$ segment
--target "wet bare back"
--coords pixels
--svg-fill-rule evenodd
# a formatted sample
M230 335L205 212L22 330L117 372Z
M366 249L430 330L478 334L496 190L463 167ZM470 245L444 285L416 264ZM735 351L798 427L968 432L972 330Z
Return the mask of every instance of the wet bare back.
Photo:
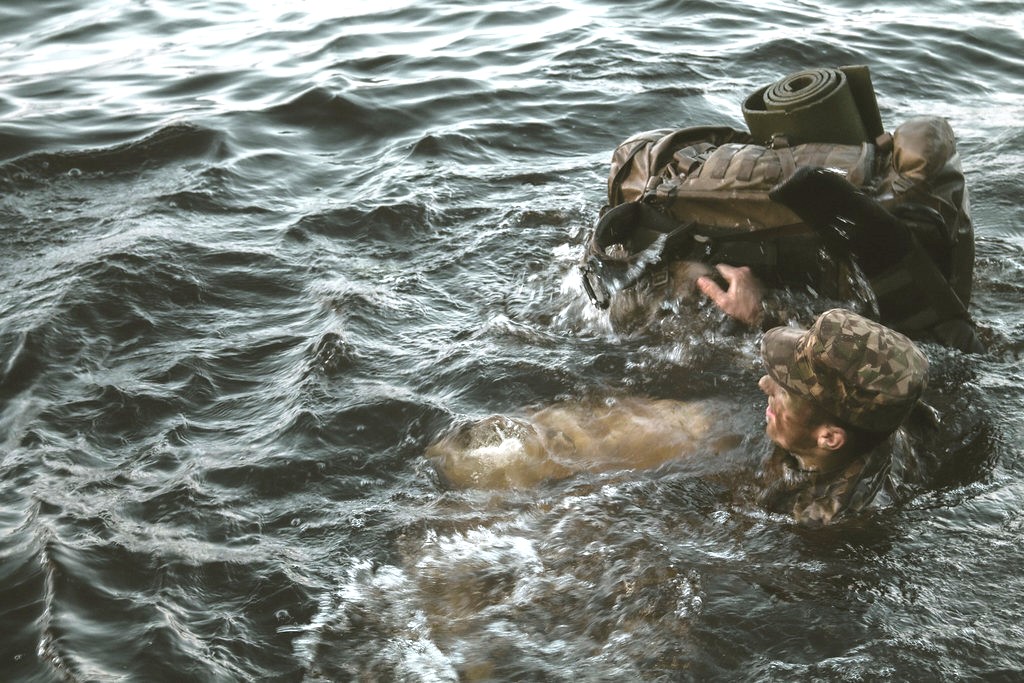
M565 478L575 473L654 468L673 460L692 456L697 453L713 454L738 445L740 437L727 431L721 418L721 405L712 402L626 397L597 400L560 402L518 417L495 415L456 428L428 448L427 455L448 483L458 488L519 489L532 487L545 480Z

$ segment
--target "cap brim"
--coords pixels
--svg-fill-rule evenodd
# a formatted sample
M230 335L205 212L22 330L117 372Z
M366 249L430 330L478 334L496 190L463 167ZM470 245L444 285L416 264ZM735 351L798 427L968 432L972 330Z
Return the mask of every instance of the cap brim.
M808 330L791 327L776 327L767 331L764 335L761 342L761 354L768 374L777 382L785 387L790 388L790 369L795 360L798 345Z

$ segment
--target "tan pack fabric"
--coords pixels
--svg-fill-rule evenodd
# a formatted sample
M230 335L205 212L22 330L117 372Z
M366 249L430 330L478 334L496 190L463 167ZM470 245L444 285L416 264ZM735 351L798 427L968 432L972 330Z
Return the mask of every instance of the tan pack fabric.
M973 277L974 240L965 182L952 130L943 118L918 116L873 142L854 145L814 142L789 146L784 139L776 138L771 147L755 144L749 133L728 127L708 126L657 130L636 134L619 145L612 155L608 180L608 203L601 213L622 203L641 201L653 205L679 222L695 222L706 232L717 236L764 232L764 239L779 243L780 228L786 230L783 242L808 236L811 232L792 211L768 198L768 192L802 166L819 166L842 172L850 182L894 212L913 205L920 226L919 240L965 305L969 302ZM838 282L823 283L822 292L842 296L842 272ZM820 246L814 239L806 239L806 248L814 250Z
M613 155L609 179L609 207L625 202L642 200L658 206L678 220L695 221L704 226L748 232L801 223L799 219L785 207L769 199L768 190L788 178L798 166L820 166L842 170L853 184L861 186L876 174L874 145L845 145L822 143L769 147L754 144L747 133L729 128L690 128L670 132L654 131L634 136L618 147Z
M971 298L975 252L973 223L970 214L969 197L953 130L946 120L938 117L923 116L909 119L893 132L891 161L879 186L878 199L892 211L909 204L921 205L935 211L942 229L935 233L918 232L919 239L962 302L967 305Z

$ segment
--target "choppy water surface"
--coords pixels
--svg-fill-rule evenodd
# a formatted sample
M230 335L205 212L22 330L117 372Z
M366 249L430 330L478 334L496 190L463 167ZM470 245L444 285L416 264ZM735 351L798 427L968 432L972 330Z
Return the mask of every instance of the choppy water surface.
M1024 670L1020 549L1024 527L1024 373L1024 214L1019 170L1024 163L1024 23L1018 2L835 3L645 2L338 3L47 2L0 8L0 502L0 671L11 681L107 680L509 680L1013 680ZM912 502L818 532L800 530L753 507L744 487L765 445L754 336L719 336L714 326L620 339L584 300L574 266L601 204L611 149L635 131L678 125L743 125L739 102L754 89L804 67L869 63L887 129L921 112L946 116L956 131L971 193L978 254L973 309L992 350L972 358L928 347L934 372L928 399L942 412L948 468L941 488ZM606 394L715 399L725 405L721 419L745 438L739 454L688 458L653 470L580 475L520 492L448 490L422 455L428 444L453 423L562 399Z

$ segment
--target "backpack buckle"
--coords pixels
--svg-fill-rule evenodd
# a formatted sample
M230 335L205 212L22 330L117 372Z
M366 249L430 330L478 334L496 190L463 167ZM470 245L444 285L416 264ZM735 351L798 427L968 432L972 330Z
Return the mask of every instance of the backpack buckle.
M593 305L603 310L608 308L610 303L610 294L592 268L588 265L580 268L584 289Z

